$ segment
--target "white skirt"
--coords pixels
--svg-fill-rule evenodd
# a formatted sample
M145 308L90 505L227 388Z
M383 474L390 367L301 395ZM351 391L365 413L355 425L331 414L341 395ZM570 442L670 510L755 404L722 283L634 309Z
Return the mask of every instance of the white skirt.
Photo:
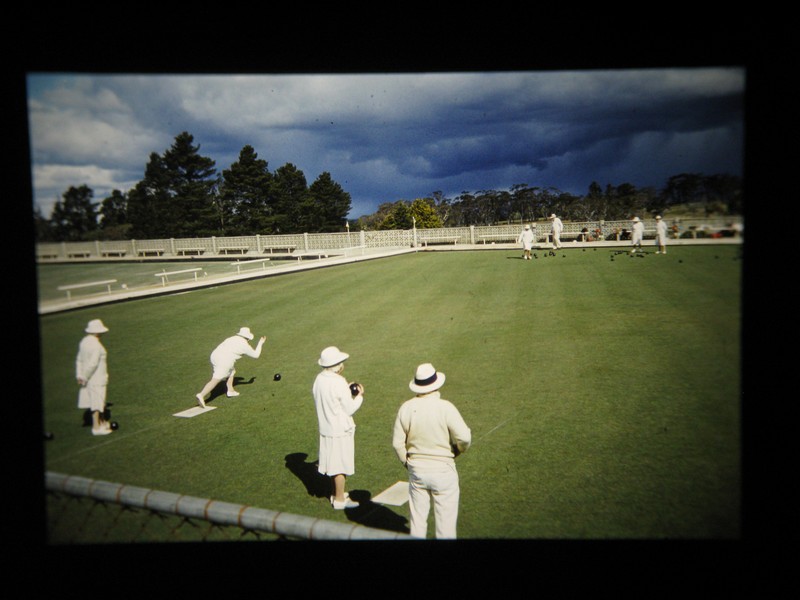
M107 385L88 385L80 388L79 392L78 405L78 409L90 409L93 411L104 411L105 407Z
M337 437L319 436L319 449L318 472L325 475L332 476L342 474L348 476L353 475L355 470L354 465L354 432L346 435Z

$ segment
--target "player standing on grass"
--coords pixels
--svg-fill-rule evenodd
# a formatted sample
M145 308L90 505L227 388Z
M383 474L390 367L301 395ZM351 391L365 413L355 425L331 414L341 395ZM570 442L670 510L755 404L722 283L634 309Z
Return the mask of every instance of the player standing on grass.
M657 249L656 254L666 254L667 234L667 226L660 215L655 217L656 221L656 242L658 246L658 251Z
M552 221L552 248L555 250L561 248L560 236L563 231L563 224L560 218L558 218L553 212L548 219Z
M109 331L99 318L89 322L85 330L86 336L81 340L76 360L76 380L80 386L78 402L78 408L90 410L92 415L92 435L106 435L112 433L111 425L104 417L108 382L107 355L106 349L100 341L100 336Z
M409 480L410 533L415 538L427 538L427 521L432 498L434 503L435 533L437 539L455 539L460 495L459 479L454 458L469 448L471 441L471 431L454 405L441 397L439 390L445 382L445 374L437 371L430 362L418 366L414 378L408 387L418 395L402 404L397 414L393 430L393 447L399 459L408 470Z
M632 220L632 225L631 246L632 244L631 255L633 255L637 250L641 251L644 230L644 226L641 220L635 215Z
M358 507L359 503L350 499L345 490L346 477L354 475L354 437L356 426L352 415L362 406L364 389L361 384L350 384L341 374L344 368L344 363L350 356L333 345L322 350L318 363L323 368L316 377L312 389L318 419L319 443L318 472L332 479L332 494L329 499L334 509L340 510ZM356 394L351 391L351 385L355 385Z
M531 260L531 252L532 244L534 239L534 235L529 225L526 225L518 238L518 243L521 243L523 248L523 259L527 260Z
M198 404L201 408L205 408L205 398L221 381L226 380L227 396L234 397L239 395L234 388L235 363L244 355L257 359L261 354L262 348L267 338L262 336L254 349L247 342L255 337L248 327L242 327L237 334L226 339L218 345L210 355L210 361L212 365L212 377L200 393L196 394Z

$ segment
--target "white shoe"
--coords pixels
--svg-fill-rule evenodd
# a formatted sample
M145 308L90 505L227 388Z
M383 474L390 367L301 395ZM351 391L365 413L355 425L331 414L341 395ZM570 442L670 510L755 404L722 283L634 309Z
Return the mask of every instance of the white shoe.
M335 500L335 496L333 495L332 494L329 498L331 504L333 507ZM349 493L345 491L344 496L345 500L349 499Z
M233 392L227 392L227 397L236 397L240 395L239 392L235 391L231 391Z
M198 393L196 396L198 402L198 406L202 408L206 408L206 405L202 396Z
M92 429L92 435L98 436L111 434L112 430L109 428L102 428L100 429Z
M345 500L341 502L334 500L332 501L332 505L335 510L342 510L346 509L355 508L359 506L359 502L353 501L348 497L345 497Z

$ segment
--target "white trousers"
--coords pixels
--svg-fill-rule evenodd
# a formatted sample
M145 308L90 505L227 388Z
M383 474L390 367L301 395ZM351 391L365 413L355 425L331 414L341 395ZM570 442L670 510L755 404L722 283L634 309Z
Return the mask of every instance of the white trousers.
M455 539L458 513L460 491L458 474L455 465L443 463L440 467L432 467L426 466L424 469L409 467L409 480L410 536L417 538L427 538L427 522L432 499L434 504L435 534L437 539Z

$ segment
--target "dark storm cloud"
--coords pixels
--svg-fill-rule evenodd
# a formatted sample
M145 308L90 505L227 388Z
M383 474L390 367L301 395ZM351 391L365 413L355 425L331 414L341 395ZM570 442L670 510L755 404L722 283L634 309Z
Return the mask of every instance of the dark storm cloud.
M663 185L669 176L684 172L742 174L744 70L731 68L621 71L287 76L31 76L29 104L35 202L44 207L72 185L88 184L100 199L114 188L126 191L141 177L150 152L163 153L183 130L192 134L202 154L213 159L219 172L230 167L246 144L252 146L273 170L289 162L304 171L309 183L325 170L352 195L354 216L371 212L382 202L423 197L439 190L448 195L484 189L506 189L519 182L583 194L591 182L619 184L627 181L641 187Z

